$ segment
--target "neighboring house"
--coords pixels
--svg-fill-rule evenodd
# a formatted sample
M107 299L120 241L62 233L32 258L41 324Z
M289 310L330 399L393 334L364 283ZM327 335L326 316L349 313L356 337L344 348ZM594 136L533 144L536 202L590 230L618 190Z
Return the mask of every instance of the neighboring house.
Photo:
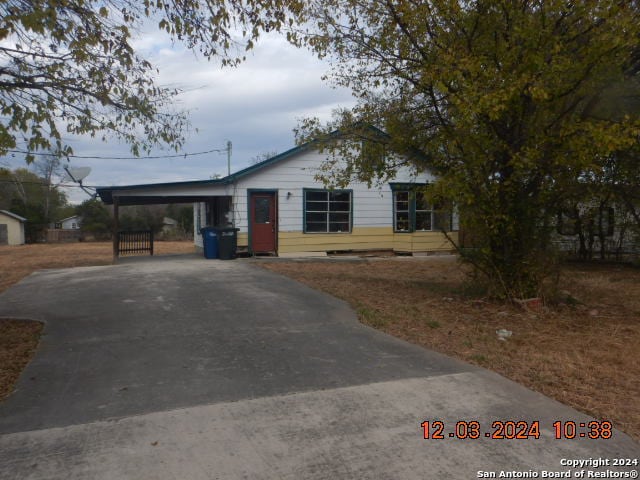
M77 230L81 228L82 221L82 217L78 215L76 215L63 219L55 223L55 228L63 230Z
M82 217L78 215L73 215L75 216L68 217L58 221L51 225L52 227L46 231L46 242L50 243L67 242L73 242L81 240L83 236L81 229L82 225Z
M21 245L25 243L25 223L27 219L6 210L0 210L0 245Z
M353 183L342 189L328 190L315 178L326 158L309 143L295 148L220 179L185 182L107 187L98 187L97 193L106 204L114 204L114 211L118 212L118 206L155 203L194 203L194 243L202 248L201 226L233 226L239 229L238 247L255 254L286 254L290 253L369 250L391 250L404 253L450 251L452 247L440 229L441 225L452 231L451 237L457 239L457 219L437 212L414 190L432 181L434 177L427 173L416 175L401 170L393 181L378 187L368 188L365 183Z
M178 225L178 221L169 217L163 217L163 221L162 232L165 233L169 233L173 232L177 229Z
M562 211L558 216L553 242L560 251L580 256L586 258L601 256L609 257L613 256L636 255L640 254L640 231L634 218L620 205L606 205L600 206L596 200L577 205L572 212Z

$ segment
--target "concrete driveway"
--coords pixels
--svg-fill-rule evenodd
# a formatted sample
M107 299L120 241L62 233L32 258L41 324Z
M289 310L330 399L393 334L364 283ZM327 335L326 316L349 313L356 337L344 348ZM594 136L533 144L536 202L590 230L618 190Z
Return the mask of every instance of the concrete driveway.
M594 440L584 437L556 440L551 425L556 421L588 422L590 418L499 376L390 337L357 323L356 314L343 302L242 260L227 262L182 256L127 262L113 266L37 272L0 296L0 316L45 321L46 325L39 350L19 381L16 392L0 405L0 478L23 479L296 479L365 478L396 479L483 478L484 473L524 472L544 479L543 471L572 475L621 471L633 476L639 467L632 464L621 468L611 465L616 458L639 459L640 445L616 430L610 440ZM540 439L494 439L493 421L539 421ZM480 439L450 439L457 422L474 420L480 422ZM423 439L422 421L444 421L444 439ZM568 467L566 460L587 460L591 458L609 459L609 466Z

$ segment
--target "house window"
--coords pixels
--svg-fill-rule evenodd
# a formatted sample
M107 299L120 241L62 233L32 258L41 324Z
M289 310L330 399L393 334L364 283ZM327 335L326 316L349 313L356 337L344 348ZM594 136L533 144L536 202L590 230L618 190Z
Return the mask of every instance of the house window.
M579 214L577 210L572 211L561 211L558 215L557 230L560 235L575 235L579 233Z
M601 214L601 218L603 230L607 236L613 236L615 228L615 212L614 208L610 207L604 210Z
M394 211L394 231L401 233L420 231L437 231L441 230L450 231L452 227L452 215L450 211L446 209L438 209L433 207L428 201L423 191L419 190L420 186L412 186L408 184L400 186L392 183Z
M352 192L349 190L304 190L304 233L351 233Z
M415 192L415 231L431 231L435 222L433 217L434 213L432 207L428 203L423 192Z
M71 226L72 229L77 229L77 223L73 222Z
M395 217L394 230L398 232L407 232L411 231L410 212L409 203L410 205L409 192L407 191L399 191L394 193Z
M600 229L605 236L612 237L615 232L615 209L612 207L603 207L599 209L595 207L591 209L585 209L581 212L580 208L574 207L573 209L565 210L561 210L558 214L557 230L560 235L577 235L582 232L586 233L590 232L599 234Z
M601 210L596 212L587 210L581 213L578 208L563 210L558 213L557 230L560 235L576 235L582 232L598 232L600 227L606 236L613 236L615 229L615 210L611 207L606 207Z

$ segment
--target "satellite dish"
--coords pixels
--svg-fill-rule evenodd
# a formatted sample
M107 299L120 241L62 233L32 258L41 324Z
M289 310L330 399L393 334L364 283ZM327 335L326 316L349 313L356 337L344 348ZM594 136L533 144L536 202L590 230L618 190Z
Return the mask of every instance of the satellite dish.
M87 177L91 171L91 167L63 167L66 173L63 177L62 181L71 181L77 183L81 183L83 179Z

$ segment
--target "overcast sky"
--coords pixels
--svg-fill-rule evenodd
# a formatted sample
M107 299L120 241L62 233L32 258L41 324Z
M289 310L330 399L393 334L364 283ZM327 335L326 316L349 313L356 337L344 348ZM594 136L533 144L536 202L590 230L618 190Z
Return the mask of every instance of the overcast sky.
M190 120L195 131L190 133L182 153L189 153L225 148L227 139L233 143L231 171L237 171L251 164L251 158L266 152L283 152L295 146L292 130L300 117L314 116L328 119L333 108L352 106L353 100L348 90L333 88L320 78L328 69L328 65L318 60L306 50L295 49L279 36L268 36L261 39L254 51L249 53L247 61L236 68L222 68L215 62L199 57L179 44L174 45L161 32L152 32L140 36L135 42L136 50L160 69L158 84L177 87L187 91L178 97L178 108L190 110ZM225 152L174 159L96 160L71 159L70 165L76 167L90 166L92 171L83 183L94 186L120 185L206 179L216 174L227 175L227 158ZM128 146L115 140L104 143L97 139L80 139L64 138L74 149L74 154L94 156L130 156ZM68 189L68 196L73 203L79 203L89 197L77 189ZM13 168L26 166L22 157L1 159ZM152 155L172 154L176 152L157 150Z

